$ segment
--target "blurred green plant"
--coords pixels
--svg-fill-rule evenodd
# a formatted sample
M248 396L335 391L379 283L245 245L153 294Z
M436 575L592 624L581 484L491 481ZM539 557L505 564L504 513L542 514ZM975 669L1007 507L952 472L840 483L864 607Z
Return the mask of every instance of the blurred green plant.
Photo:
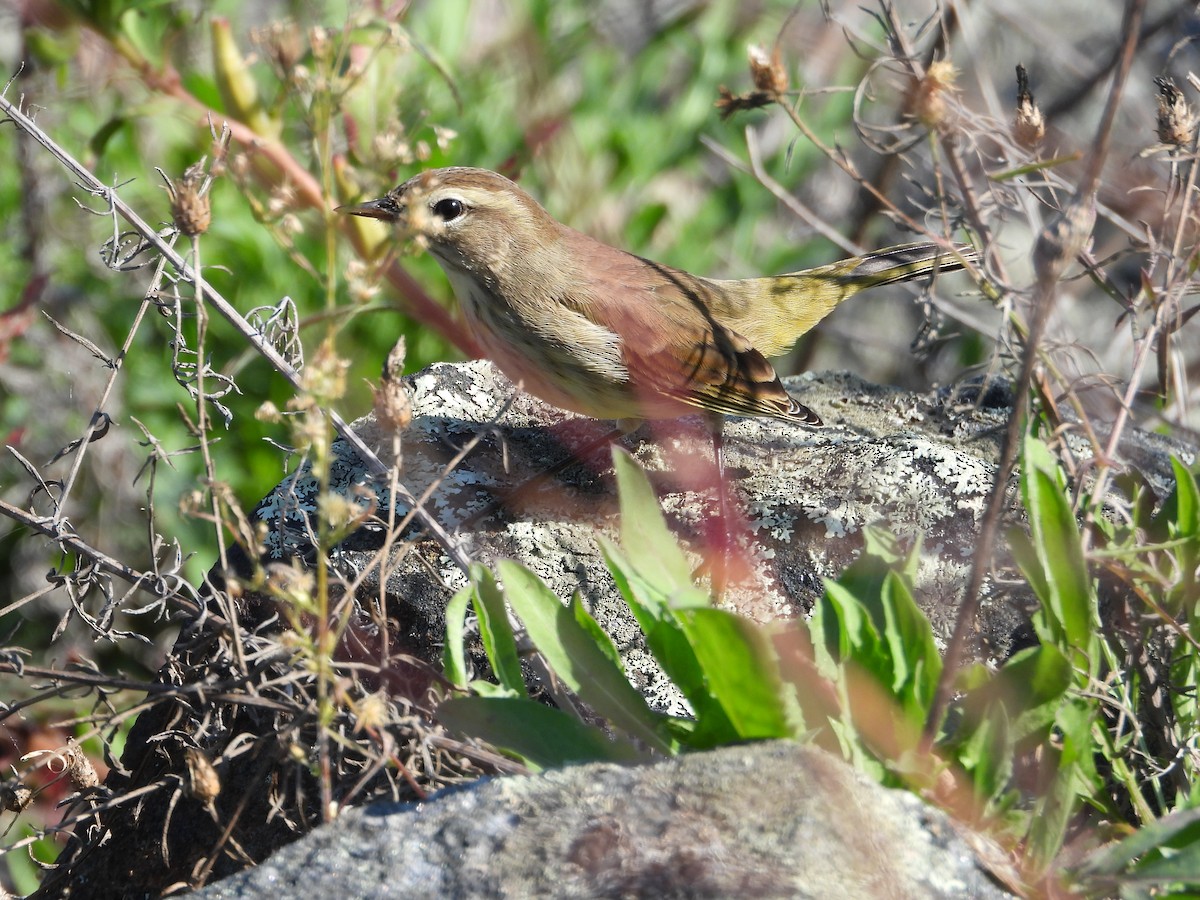
M1137 890L1176 891L1200 887L1197 760L1185 750L1197 734L1195 691L1178 691L1170 698L1188 791L1157 789L1154 803L1144 797L1151 762L1135 775L1125 761L1129 730L1150 713L1130 686L1115 634L1101 626L1098 595L1063 473L1044 442L1028 435L1022 449L1020 479L1030 533L1013 532L1020 565L1041 603L1033 622L1037 644L1018 651L995 672L978 663L960 674L959 699L931 745L922 740L922 727L932 707L942 663L929 623L910 593L920 547L902 553L894 536L868 528L862 557L827 586L808 622L761 625L714 607L708 594L694 585L684 554L668 529L648 478L625 451L613 449L621 507L620 544L602 541L607 566L645 635L646 646L695 713L688 719L656 713L630 685L614 647L576 597L564 605L533 573L512 562L499 563L497 580L481 566L448 608L445 671L452 684L473 696L449 697L438 709L445 724L504 749L534 768L591 760L623 761L657 753L672 754L753 739L780 738L815 741L888 785L916 790L1018 852L1026 890L1120 884L1124 896L1141 896ZM1172 645L1174 684L1195 684L1197 658L1191 632L1200 617L1200 595L1186 585L1200 538L1196 483L1177 462L1175 491L1156 513L1143 501L1140 516L1119 533L1106 523L1108 543L1092 558L1125 561L1141 580L1151 610L1158 608ZM537 650L553 678L607 724L606 729L574 716L569 698L555 710L529 697L521 661ZM469 678L464 649L468 606L474 609L479 635L498 684ZM1119 844L1102 847L1071 871L1059 860L1068 842L1093 828L1092 844L1140 826L1143 830ZM508 617L506 603L525 630L518 639ZM1162 537L1149 545L1134 538L1148 532Z

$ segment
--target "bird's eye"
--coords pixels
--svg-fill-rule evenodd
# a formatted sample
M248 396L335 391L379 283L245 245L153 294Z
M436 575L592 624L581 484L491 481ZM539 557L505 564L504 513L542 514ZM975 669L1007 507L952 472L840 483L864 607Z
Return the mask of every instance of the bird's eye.
M454 198L447 198L438 201L432 208L433 213L445 222L450 222L462 216L465 211L465 207L462 201Z

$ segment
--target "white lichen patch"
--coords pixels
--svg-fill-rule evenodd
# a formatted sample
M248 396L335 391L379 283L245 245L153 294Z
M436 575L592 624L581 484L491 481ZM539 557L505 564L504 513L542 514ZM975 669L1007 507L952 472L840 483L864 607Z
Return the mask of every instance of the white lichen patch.
M746 507L754 533L784 545L795 539L800 521L823 527L826 540L838 540L857 534L867 523L882 522L901 535L916 536L948 527L951 520L966 511L975 520L981 515L994 469L989 463L962 451L908 435L877 439L830 431L822 445L810 452L796 450L764 457L771 465L756 464L759 474L745 489L752 497ZM776 494L768 488L762 472L787 471L789 466L797 466L797 478L788 484L787 494Z

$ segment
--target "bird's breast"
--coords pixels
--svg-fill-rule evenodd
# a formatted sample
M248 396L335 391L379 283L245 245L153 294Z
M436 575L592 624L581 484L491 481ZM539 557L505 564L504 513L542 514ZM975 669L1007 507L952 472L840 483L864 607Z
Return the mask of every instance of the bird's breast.
M458 297L465 320L480 348L511 380L522 385L525 390L555 406L595 418L608 419L630 419L660 416L664 413L647 407L648 399L633 385L623 356L621 336L550 296L527 296L524 303L512 303L497 288L465 273L446 269ZM671 415L680 415L682 411L673 408Z

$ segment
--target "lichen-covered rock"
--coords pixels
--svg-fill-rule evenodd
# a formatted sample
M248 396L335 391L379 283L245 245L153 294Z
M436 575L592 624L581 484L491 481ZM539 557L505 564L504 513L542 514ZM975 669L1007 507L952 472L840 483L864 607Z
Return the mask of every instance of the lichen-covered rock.
M740 577L724 595L723 605L759 620L805 615L822 590L822 578L834 577L861 552L863 526L880 524L921 547L915 594L941 640L949 635L970 562L1008 408L1005 390L919 395L873 386L845 373L790 378L788 389L822 416L827 426L815 429L767 419L730 419L725 428L726 475L742 521L735 526ZM506 494L609 430L610 425L562 413L517 390L490 363L438 364L411 377L414 423L402 436L401 480L417 496L435 484L426 506L458 538L467 554L486 563L512 557L534 570L564 599L578 590L622 651L632 678L660 709L682 713L681 700L646 656L635 624L603 564L596 535L616 536L617 503L608 448L600 447L553 478L488 514L487 509ZM698 419L650 424L622 440L651 475L667 518L700 567L711 547L717 504L710 438ZM465 579L436 544L413 529L404 533L418 543L397 542L386 567L386 594L426 625L418 630L436 642L446 601ZM348 572L369 572L362 589L368 597L379 594L374 555L383 542L391 494L385 485L374 484L356 458L344 449L334 473L334 488L368 507L377 503L376 522L363 528L340 548L336 559ZM285 558L309 549L307 514L316 508L316 481L303 468L263 502L258 514L272 526L271 553ZM1002 659L1027 613L1028 599L987 585L975 656ZM385 458L394 439L368 415L353 426ZM445 469L461 448L477 438L475 448L448 473Z
M112 799L96 822L83 826L37 897L156 895L203 872L221 878L265 857L319 821L317 767L295 756L294 728L311 728L318 707L304 666L280 640L280 604L250 582L226 596L214 571L210 611L186 626L159 676L162 695L139 717L103 789ZM764 420L731 420L725 429L728 482L743 520L733 526L744 567L722 602L757 619L805 615L822 589L822 578L836 575L862 550L862 528L876 521L922 547L915 595L943 640L951 629L1011 404L1002 384L919 395L871 386L849 375L823 374L789 380L788 387L828 423L820 430ZM389 460L398 442L402 456L393 476L419 496L474 560L516 558L535 571L564 599L578 590L619 646L631 678L658 708L683 713L684 702L646 653L637 628L603 564L596 536L615 536L617 504L608 449L600 448L515 497L512 490L609 427L554 410L515 390L491 365L483 362L433 367L410 377L415 418L399 437L367 418L355 423L361 435ZM437 679L447 601L464 578L437 543L411 524L343 443L332 476L332 489L369 513L368 521L335 549L332 561L348 578L333 590L352 589L342 651L374 680L356 687L397 708L387 740L403 742L426 784L453 784L507 767L507 761L436 733L432 709L408 715ZM575 855L543 857L587 870L570 876L581 890L629 877L722 877L713 859L738 859L759 839L784 845L792 824L775 833L760 821L761 803L806 780L792 778L791 750L760 760L763 785L749 793L740 775L719 788L749 803L744 819L763 833L707 846L689 870L687 851L620 842L621 832L581 832ZM648 470L671 526L700 564L709 548L716 501L710 440L698 421L656 424L623 440ZM304 467L265 498L257 513L268 529L268 562L285 569L311 558L318 483ZM1030 598L1008 592L999 578L987 584L973 653L978 659L1002 658L1025 620ZM497 782L472 795L500 810L449 797L439 804L452 830L488 847L476 823L496 822L516 839L524 833L507 819L508 788ZM1136 468L1165 497L1173 451L1190 464L1191 451L1144 432L1126 432L1118 460ZM834 846L811 857L824 864L852 852L870 824L838 830L864 796L855 789L824 810L812 810L813 830L833 835ZM661 775L587 768L608 786L595 795L577 791L589 803L636 802L653 823L653 795ZM365 784L349 737L347 764L334 770L334 796L406 796L390 765L372 766L380 783ZM187 750L195 746L219 756L223 789L211 809L187 794ZM391 878L428 870L420 856L403 856L387 869ZM351 813L333 829L369 828L377 812ZM662 779L674 771L708 770L708 755L663 767ZM306 864L267 869L317 884ZM376 877L375 856L358 857L362 879ZM1086 457L1086 445L1068 435L1078 460ZM950 834L944 822L918 842ZM395 819L407 829L415 814L406 810ZM343 719L344 735L358 735L357 725ZM256 567L242 556L239 568L250 575ZM454 748L433 759L428 747ZM932 886L909 895L939 896ZM914 796L912 816L926 816ZM562 791L550 775L547 792Z

